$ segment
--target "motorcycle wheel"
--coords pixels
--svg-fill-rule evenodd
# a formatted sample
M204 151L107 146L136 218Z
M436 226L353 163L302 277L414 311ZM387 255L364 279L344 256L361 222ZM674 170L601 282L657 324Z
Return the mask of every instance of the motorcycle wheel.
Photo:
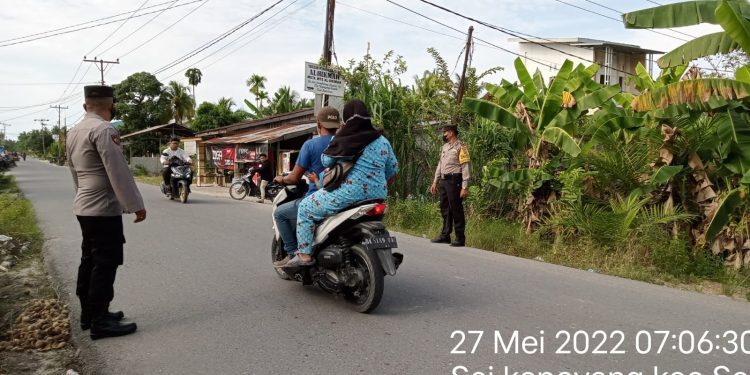
M384 277L383 270L378 257L374 252L360 245L355 245L350 248L353 266L360 269L364 274L364 280L358 287L344 289L344 297L349 302L352 309L361 313L368 313L375 309L379 304L381 300L384 288Z
M280 240L278 240L274 237L272 241L271 248L272 262L274 262L282 259L285 257L285 253L283 250L283 242ZM274 267L274 270L279 278L286 280L291 280L291 277L285 272L282 269Z
M187 201L188 194L186 185L184 183L180 182L178 186L179 197L182 204L186 203Z
M247 196L248 192L247 186L242 182L235 182L230 186L229 191L231 197L236 200L241 200L245 198Z

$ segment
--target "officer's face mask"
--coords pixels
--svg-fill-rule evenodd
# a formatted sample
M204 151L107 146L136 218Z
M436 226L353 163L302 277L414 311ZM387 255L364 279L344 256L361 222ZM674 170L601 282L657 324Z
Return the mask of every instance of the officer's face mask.
M442 141L445 143L449 142L448 141L448 137L445 135L442 136Z

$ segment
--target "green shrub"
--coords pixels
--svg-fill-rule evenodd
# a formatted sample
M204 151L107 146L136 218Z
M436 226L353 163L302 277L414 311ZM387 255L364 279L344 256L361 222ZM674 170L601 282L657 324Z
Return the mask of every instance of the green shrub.
M146 167L142 165L138 164L133 167L133 175L136 176L145 176L149 175L149 173Z

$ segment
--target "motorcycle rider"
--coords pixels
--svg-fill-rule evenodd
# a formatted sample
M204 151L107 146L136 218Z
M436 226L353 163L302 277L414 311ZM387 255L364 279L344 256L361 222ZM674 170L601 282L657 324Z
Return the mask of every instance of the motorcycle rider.
M324 169L321 159L322 154L341 125L341 121L338 110L332 107L322 107L316 117L318 137L306 141L301 148L295 167L289 175L274 177L275 182L282 185L294 185L300 182L305 173L320 174ZM275 221L282 239L287 256L283 259L274 263L275 266L281 266L291 259L297 249L296 225L299 205L303 198L285 203L277 207L274 214ZM317 188L315 183L311 181L306 196L312 194Z
M191 165L192 164L192 160L183 149L179 148L180 140L177 136L170 139L169 147L164 150L160 158L160 161L163 166L163 168L161 172L163 179L165 185L168 189L171 188L171 176L170 159L173 157L177 157L183 161Z

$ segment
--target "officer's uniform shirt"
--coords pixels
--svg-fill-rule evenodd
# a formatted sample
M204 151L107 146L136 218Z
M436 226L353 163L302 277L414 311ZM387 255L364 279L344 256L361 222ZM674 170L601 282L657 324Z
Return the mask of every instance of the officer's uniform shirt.
M119 216L123 213L133 213L145 208L142 198L129 169L120 144L119 132L99 116L93 113L87 113L84 119L69 131L66 144L66 148L75 189L74 214L78 216Z
M161 156L160 161L162 165L166 164L173 156L176 156L182 160L186 162L192 162L191 158L187 154L183 149L179 148L173 151L169 147L163 151ZM165 152L168 156L164 156Z
M436 184L444 175L451 174L461 174L462 180L462 189L467 189L470 176L470 159L468 150L466 146L462 145L460 141L456 141L455 143L444 143L441 149L441 155L436 169L434 181Z

